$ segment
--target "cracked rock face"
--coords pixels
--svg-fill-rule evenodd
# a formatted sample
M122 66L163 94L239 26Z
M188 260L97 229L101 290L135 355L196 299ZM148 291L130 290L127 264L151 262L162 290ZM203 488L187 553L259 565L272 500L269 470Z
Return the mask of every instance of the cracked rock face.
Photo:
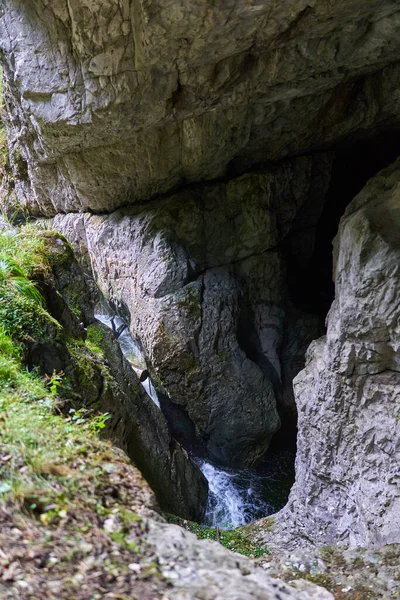
M186 191L154 204L136 214L133 209L120 210L108 216L79 215L57 216L53 223L80 251L88 254L96 281L104 295L112 304L129 313L132 334L139 338L157 377L173 402L182 406L195 427L197 438L203 442L210 456L221 463L233 465L251 465L261 457L280 424L278 411L293 407L290 378L283 378L291 370L296 374L308 343L318 335L313 317L291 311L284 279L284 262L279 245L301 212L311 212L315 223L322 205L316 206L315 198L323 198L329 180L330 156L296 158L272 170L242 176L225 184L205 186ZM301 245L304 254L313 250L312 241Z
M2 0L0 4L0 41L5 70L10 142L18 196L31 212L50 216L58 212L87 211L105 212L170 190L173 186L220 177L234 171L239 173L265 160L274 160L342 139L345 135L362 133L398 121L399 47L400 11L397 0L284 0L275 3L262 0L218 0L211 5L205 0L135 0L68 0Z
M336 297L327 319L327 336L314 342L308 350L306 366L293 381L299 417L298 451L296 463L296 480L287 507L277 515L275 537L285 545L293 546L307 540L321 545L335 543L368 546L400 542L400 480L398 467L400 458L400 320L400 160L371 180L348 207L341 221L335 244L335 275Z

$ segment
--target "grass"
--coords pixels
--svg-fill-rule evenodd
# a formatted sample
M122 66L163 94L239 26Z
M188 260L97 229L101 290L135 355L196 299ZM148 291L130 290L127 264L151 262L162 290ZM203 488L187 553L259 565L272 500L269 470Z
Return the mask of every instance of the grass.
M35 235L32 226L26 226L18 230L7 230L0 233L0 320L4 330L15 342L21 341L28 336L45 338L51 336L56 337L61 331L61 327L46 310L44 304L44 299L37 286L38 280L52 271L46 253L46 246L42 237Z
M72 415L66 419L55 413L59 383L57 374L45 379L35 372L29 373L23 365L24 348L23 341L28 336L36 336L42 340L50 328L54 336L63 328L46 310L44 299L38 288L30 279L37 273L51 273L51 267L46 249L46 241L30 225L19 229L0 233L0 441L0 500L15 503L26 510L33 510L45 514L47 505L54 516L55 507L64 506L72 499L76 490L76 481L63 476L67 471L67 465L72 464L91 446L95 445L95 432L104 427L104 418L98 415L89 420L80 415ZM61 476L60 481L48 476ZM32 498L41 499L35 502Z
M253 558L258 558L269 554L268 549L258 545L247 536L240 528L228 530L218 530L218 534L216 528L208 528L193 522L181 519L171 515L165 515L168 521L179 525L196 535L200 539L208 539L218 541L226 548L234 552Z
M98 437L110 415L106 413L94 414L84 409L71 410L66 417L58 413L60 373L43 379L37 371L29 372L24 365L24 343L27 336L37 335L41 340L51 326L53 335L62 329L47 311L40 289L30 281L39 274L51 276L51 267L45 237L37 234L31 226L12 232L0 233L0 545L1 549L0 580L0 595L7 597L54 597L54 586L60 585L63 593L76 599L104 597L105 590L127 598L135 582L149 579L149 586L165 586L156 568L146 572L147 548L142 542L143 524L136 510L141 510L152 497L140 475L130 464L128 459ZM130 571L127 566L138 561L145 566L140 576ZM92 330L88 344L98 349L99 333ZM87 559L90 576L82 578L80 570ZM3 569L3 564L12 565L12 575Z

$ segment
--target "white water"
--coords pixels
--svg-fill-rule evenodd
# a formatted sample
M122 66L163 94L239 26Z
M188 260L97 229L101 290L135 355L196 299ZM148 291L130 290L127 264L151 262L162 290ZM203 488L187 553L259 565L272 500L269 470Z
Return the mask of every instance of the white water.
M262 475L250 470L236 470L218 467L206 461L193 457L209 484L209 494L203 524L212 527L218 527L227 529L237 527L248 523L279 510L284 503L281 499L277 498L277 486L282 476L290 470L284 460L280 459L278 464L271 464L268 475ZM95 318L114 331L122 352L130 363L132 368L139 376L146 367L145 356L139 343L133 339L124 320L115 315L106 314L103 307L101 311L95 314ZM147 394L160 409L160 404L154 387L149 377L142 384ZM266 496L271 499L271 503L265 501Z
M271 513L271 508L262 497L261 477L252 471L247 470L239 471L221 468L204 461L198 464L209 483L209 495L203 524L212 527L217 527L228 529L249 523L257 518Z
M139 377L144 369L146 369L146 363L144 354L138 342L135 341L130 334L129 329L125 322L119 316L100 313L95 313L95 318L112 330L118 335L117 340L123 354L130 364L132 368ZM141 383L147 394L159 408L161 408L156 391L149 376L145 381Z

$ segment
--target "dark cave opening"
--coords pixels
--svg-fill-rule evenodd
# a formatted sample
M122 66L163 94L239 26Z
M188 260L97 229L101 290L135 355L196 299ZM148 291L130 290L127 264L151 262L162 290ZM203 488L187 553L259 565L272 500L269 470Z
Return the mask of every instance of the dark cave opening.
M335 146L330 184L319 220L316 228L314 249L308 264L300 265L295 254L287 256L287 279L290 298L294 305L306 312L318 315L324 320L334 298L332 241L337 233L339 222L347 206L366 184L368 180L393 162L400 154L400 130L391 130L374 136L345 142Z
M285 257L289 303L297 311L309 316L311 325L313 316L318 324L319 336L325 333L325 319L334 298L335 292L333 280L333 240L337 233L340 220L349 204L373 176L396 160L400 153L400 131L389 131L370 137L347 141L335 146L330 182L325 198L321 198L321 212L317 222L311 225L314 244L306 262L304 262L304 254L296 252L296 243L292 244L294 236L298 236L299 231L289 233L283 247L283 253ZM280 430L274 435L267 453L255 470L261 476L276 482L272 504L275 510L282 508L286 503L294 478L294 465L296 453L296 440L297 432L296 415L283 405L279 408L282 424ZM304 367L306 346L304 354L296 368L297 372ZM269 495L265 499L271 501L271 489L267 486L264 491ZM277 398L279 403L280 393L278 387ZM255 343L249 343L254 349Z

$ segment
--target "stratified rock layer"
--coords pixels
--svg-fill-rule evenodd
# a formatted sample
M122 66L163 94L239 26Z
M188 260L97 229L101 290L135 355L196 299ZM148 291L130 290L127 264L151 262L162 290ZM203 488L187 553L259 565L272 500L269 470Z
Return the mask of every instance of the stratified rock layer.
M400 74L396 61L400 61L400 10L397 0L283 0L275 3L262 0L218 0L211 5L207 0L117 0L51 0L2 0L0 4L0 42L4 61L12 159L19 197L31 212L52 215L58 212L81 211L111 211L122 205L168 191L175 185L219 177L251 166L336 141L351 133L362 133L399 121L398 89Z
M341 221L335 244L335 275L336 297L327 319L327 336L314 342L308 350L306 368L293 380L299 416L298 453L296 463L296 479L288 505L277 517L272 532L278 542L291 546L312 541L319 544L343 543L368 546L400 542L400 277L400 160L370 181L348 207Z
M283 163L279 168L241 176L227 183L199 187L156 202L140 213L127 208L106 216L80 215L56 216L53 225L67 236L81 254L89 256L95 279L106 298L116 307L129 313L132 334L139 338L156 375L173 402L184 407L211 457L224 464L250 465L262 456L279 425L278 409L293 411L290 377L285 390L282 384L282 371L297 373L307 345L319 333L314 317L291 311L284 280L285 265L279 246L300 213L308 213L308 235L300 240L297 249L305 259L313 252L313 229L321 209L330 175L330 157L324 154L313 157L304 157Z

